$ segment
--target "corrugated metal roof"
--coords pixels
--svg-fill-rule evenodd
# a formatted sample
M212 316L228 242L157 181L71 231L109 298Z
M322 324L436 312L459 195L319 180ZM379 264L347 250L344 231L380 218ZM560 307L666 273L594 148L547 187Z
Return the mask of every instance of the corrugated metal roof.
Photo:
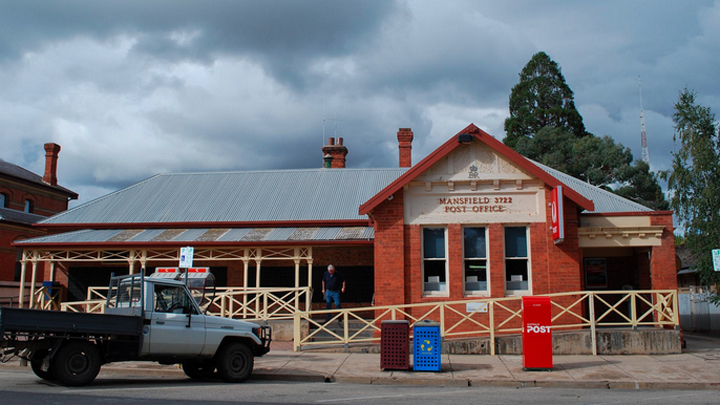
M293 221L348 220L361 220L367 218L358 214L358 207L407 170L406 168L389 169L320 169L298 170L208 173L160 174L49 218L42 222L47 224L134 223L152 223L175 222L183 223Z
M241 228L227 229L205 228L179 229L117 230L83 230L28 239L16 242L21 245L81 243L81 244L91 244L115 242L123 243L128 245L167 242L179 243L210 242L248 242L263 243L292 242L355 241L369 241L374 239L374 229L370 227L335 227L299 228ZM119 234L125 236L118 238Z
M357 208L405 172L406 168L390 169L320 169L272 171L168 174L160 174L118 191L107 195L41 221L46 224L110 224L248 222L355 220L367 219L359 215ZM534 162L539 167L594 203L596 213L632 212L647 212L651 209L591 185L547 166ZM263 239L267 235L256 235L259 229L242 235L247 240ZM138 237L152 239L158 235L146 230L150 233ZM242 231L230 230L231 236Z
M612 213L635 212L649 212L654 210L649 208L608 191L604 190L578 179L557 170L533 161L539 167L569 187L573 189L586 198L593 201L595 208L594 213ZM589 211L582 211L588 214Z

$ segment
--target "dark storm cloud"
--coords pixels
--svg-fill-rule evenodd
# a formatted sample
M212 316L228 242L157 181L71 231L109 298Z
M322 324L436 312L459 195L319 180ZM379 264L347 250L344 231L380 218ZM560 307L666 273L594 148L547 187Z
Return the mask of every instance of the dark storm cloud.
M222 54L253 58L277 79L303 92L310 86L319 86L328 79L326 75L308 70L318 58L340 58L358 51L365 53L369 58L356 61L361 71L360 80L350 85L353 91L362 92L389 91L412 92L414 97L442 84L441 91L434 94L451 100L470 96L476 101L493 99L506 90L505 82L517 75L503 67L509 56L517 66L525 59L526 53L516 53L503 44L505 32L496 32L497 26L483 26L470 19L464 20L455 16L424 27L411 26L416 19L403 4L390 1L241 1L219 0L205 2L168 0L144 1L127 0L123 1L53 0L40 2L5 2L0 20L0 59L19 58L25 53L77 37L87 37L102 41L109 41L119 36L129 36L136 40L131 51L146 54L158 59L211 63ZM380 36L378 32L384 24L392 36ZM393 45L386 54L382 49L388 40ZM372 48L380 50L373 56Z
M129 35L138 39L133 51L150 54L155 58L178 60L188 59L198 62L210 63L221 54L251 55L263 61L268 69L281 78L297 85L303 82L302 76L308 62L324 55L342 55L352 52L360 43L373 34L387 17L396 11L398 6L392 1L307 0L247 1L222 0L204 1L176 0L126 0L120 1L50 0L37 2L3 1L0 17L0 58L20 58L23 53L78 36L85 36L101 40L108 40L120 35Z
M232 170L279 170L321 166L321 148L331 136L343 137L349 150L348 167L397 167L397 128L410 127L414 130L413 161L418 161L471 122L502 140L509 93L525 63L538 51L545 51L561 66L589 132L608 135L640 156L638 75L642 75L644 102L652 169L667 170L672 142L672 112L679 91L686 86L698 91L698 101L720 112L720 83L716 79L720 56L720 2L635 1L628 2L424 0L370 1L331 0L319 1L50 0L46 1L0 1L0 157L40 173L44 169L42 143L52 141L63 145L58 169L61 183L81 194L81 202L161 172Z

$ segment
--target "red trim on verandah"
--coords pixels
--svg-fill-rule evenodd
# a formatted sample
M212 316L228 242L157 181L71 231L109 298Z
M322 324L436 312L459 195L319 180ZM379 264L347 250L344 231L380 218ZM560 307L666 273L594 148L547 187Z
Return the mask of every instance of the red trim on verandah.
M120 229L124 228L133 229L150 229L165 228L180 229L203 228L277 228L300 227L343 227L370 226L370 221L367 219L359 220L329 220L307 221L262 221L254 222L250 221L238 222L161 222L139 223L129 222L107 223L57 223L53 224L39 223L33 224L33 226L44 228L61 228L70 230L87 229Z
M140 245L137 241L121 242L100 242L90 243L86 242L54 243L49 242L41 243L11 243L11 245L21 248L40 248L44 247L61 248L87 248L89 249L101 247L126 248L133 247L150 248L191 246L196 247L203 247L214 246L218 247L273 246L335 246L339 245L346 246L350 245L357 246L373 246L374 240L327 240L325 241L253 241L231 242L216 242L218 241L204 242L181 241L173 242L144 242Z
M369 200L360 206L359 215L366 215L385 200L459 146L458 138L460 134L471 134L478 140L482 142L526 171L535 176L552 188L559 186L564 186L565 196L573 201L581 207L589 211L594 210L594 203L549 174L515 151L471 123L470 125L458 133L416 165L411 168Z

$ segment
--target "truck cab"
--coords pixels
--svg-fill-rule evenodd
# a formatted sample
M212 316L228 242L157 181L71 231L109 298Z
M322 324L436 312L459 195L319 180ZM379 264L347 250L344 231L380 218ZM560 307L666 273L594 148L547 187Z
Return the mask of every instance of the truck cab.
M120 277L111 281L106 313L121 315L138 315L144 318L140 356L156 359L162 362L174 362L175 358L197 357L212 357L226 339L235 338L245 342L251 348L255 356L261 356L269 351L270 331L254 323L206 315L205 310L201 305L211 303L214 292L214 283L210 273L167 272L155 272L146 278L141 275Z

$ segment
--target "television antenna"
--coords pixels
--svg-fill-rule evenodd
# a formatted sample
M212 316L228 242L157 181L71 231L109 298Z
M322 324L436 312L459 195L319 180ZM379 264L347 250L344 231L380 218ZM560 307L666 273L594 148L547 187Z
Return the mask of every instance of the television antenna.
M641 140L642 156L642 160L649 165L650 163L647 138L646 132L646 128L644 116L644 111L643 107L642 96L641 78L639 75L638 79L640 99L640 103L641 111L640 109L641 129Z

